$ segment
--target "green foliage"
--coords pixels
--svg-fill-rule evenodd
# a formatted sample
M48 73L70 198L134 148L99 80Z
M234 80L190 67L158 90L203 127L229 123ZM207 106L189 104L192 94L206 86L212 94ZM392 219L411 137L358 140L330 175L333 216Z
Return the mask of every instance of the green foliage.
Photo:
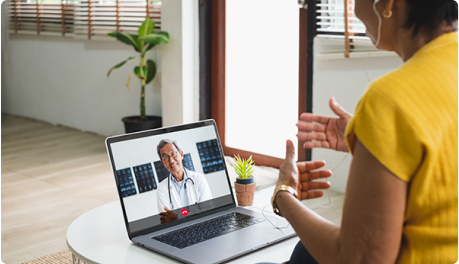
M239 156L235 156L233 159L234 163L234 169L236 173L239 177L241 179L246 179L250 177L254 171L254 167L255 165L251 155L248 159L243 159Z
M148 70L146 65L141 67L137 66L134 68L134 72L136 76L137 77L142 80L144 80L146 78L146 74Z
M157 31L155 32L138 38L141 40L147 43L155 45L164 44L166 44L170 42L170 38L168 32L162 31Z
M107 34L108 36L117 38L120 41L128 45L130 45L134 47L134 48L137 52L141 52L141 48L138 42L138 37L137 35L119 32L113 32Z
M146 17L143 23L138 29L138 35L119 32L107 33L108 36L117 38L121 42L131 46L140 54L140 61L134 68L133 72L137 78L141 80L142 91L141 93L140 116L143 121L145 118L145 109L144 100L142 100L142 96L144 96L144 87L153 80L156 75L157 70L155 62L151 60L145 60L145 56L147 52L157 45L169 43L171 41L168 33L164 31L154 31L155 22L150 19L151 18ZM136 57L129 57L128 59L116 65L109 70L107 75L108 77L113 70L120 68L130 60L134 59ZM131 73L128 77L127 88L129 88L129 85Z
M148 34L152 33L155 25L155 22L150 19L147 17L140 27L139 26L138 32L138 36L141 37L147 36Z
M146 84L150 83L154 78L156 74L157 70L155 62L152 60L147 60L147 65L148 71L146 79Z
M134 59L136 58L134 57L129 57L128 59L118 64L111 68L107 74L107 78L109 76L112 71L119 68L124 65L127 61Z

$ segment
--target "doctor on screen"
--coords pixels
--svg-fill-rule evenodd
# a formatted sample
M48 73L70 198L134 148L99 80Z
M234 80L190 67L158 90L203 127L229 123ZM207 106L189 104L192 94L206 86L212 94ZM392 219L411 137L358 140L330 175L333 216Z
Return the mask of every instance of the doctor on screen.
M213 199L206 178L202 174L185 169L182 162L184 157L184 153L177 142L167 139L162 139L157 146L157 152L163 166L170 172L168 177L159 184L157 193L158 209L162 212L166 212L175 209Z

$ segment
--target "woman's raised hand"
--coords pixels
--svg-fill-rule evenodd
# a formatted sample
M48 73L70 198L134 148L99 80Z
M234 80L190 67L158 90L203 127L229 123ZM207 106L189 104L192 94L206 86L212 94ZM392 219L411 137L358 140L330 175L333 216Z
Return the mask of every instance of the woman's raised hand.
M323 196L323 192L319 189L326 189L330 188L330 183L322 181L314 181L318 179L331 177L332 173L330 170L317 170L325 166L325 161L315 161L295 162L295 148L291 140L287 140L286 145L286 157L279 170L279 177L277 182L277 186L286 185L291 187L297 190L300 200L311 199Z
M302 140L306 140L303 146L305 148L327 148L339 151L347 152L349 151L347 147L344 134L348 123L352 116L352 115L340 106L339 106L334 97L329 100L330 109L339 117L332 117L320 115L316 115L311 113L305 113L301 114L299 122L297 123L298 131L297 137Z

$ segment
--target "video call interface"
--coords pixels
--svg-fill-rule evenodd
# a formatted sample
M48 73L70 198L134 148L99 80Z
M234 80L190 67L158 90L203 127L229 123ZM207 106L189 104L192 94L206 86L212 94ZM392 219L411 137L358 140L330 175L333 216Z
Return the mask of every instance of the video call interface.
M133 232L178 220L226 205L231 204L233 200L222 156L214 127L213 125L187 130L111 143L110 146L115 168L119 194L123 201L125 211L129 224L130 231ZM163 151L168 150L167 154L171 153L166 164L163 158L163 164L157 152L157 148L162 139L178 143L179 148L183 151L183 157L178 150L174 158L173 153L177 146L167 145L163 146ZM182 167L183 174L175 170L175 163ZM182 176L179 183L175 175Z

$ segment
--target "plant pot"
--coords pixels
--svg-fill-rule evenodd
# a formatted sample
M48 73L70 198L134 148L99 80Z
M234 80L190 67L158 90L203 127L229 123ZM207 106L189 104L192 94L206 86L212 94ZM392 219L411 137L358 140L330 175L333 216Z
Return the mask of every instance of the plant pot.
M249 184L254 182L254 178L252 177L244 179L238 178L236 178L236 182L240 184Z
M159 116L146 116L146 120L141 121L139 116L130 116L122 118L125 128L125 132L128 133L137 132L145 130L153 129L162 127L162 118Z
M254 182L247 184L241 184L236 181L234 185L235 185L236 196L238 203L239 206L249 206L253 205L254 194L255 194L256 183ZM252 180L253 182L253 178L251 178Z

